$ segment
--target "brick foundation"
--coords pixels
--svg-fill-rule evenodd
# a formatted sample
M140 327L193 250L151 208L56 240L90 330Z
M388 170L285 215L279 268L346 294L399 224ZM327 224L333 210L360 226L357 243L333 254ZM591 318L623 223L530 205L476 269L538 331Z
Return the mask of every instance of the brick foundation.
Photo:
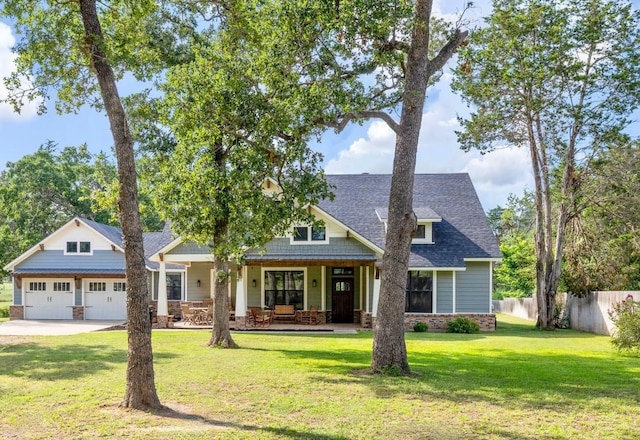
M84 320L84 306L73 306L72 308L72 312L73 320Z
M483 332L495 331L496 325L496 318L494 314L417 314L405 313L404 317L405 327L406 331L412 331L415 323L420 322L426 323L428 327L428 331L446 331L447 327L447 322L454 319L459 316L467 318L477 323ZM364 313L360 324L365 328L373 328L375 320L370 313Z
M9 310L9 314L10 320L23 320L24 318L24 306L18 305L11 305Z
M158 315L157 318L157 328L163 329L169 327L169 316L165 315Z

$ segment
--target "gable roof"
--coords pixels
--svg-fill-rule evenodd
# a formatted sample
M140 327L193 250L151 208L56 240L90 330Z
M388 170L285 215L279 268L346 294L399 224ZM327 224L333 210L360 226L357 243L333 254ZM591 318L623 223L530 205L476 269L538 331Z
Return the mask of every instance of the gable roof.
M409 267L465 267L464 259L495 259L501 257L497 240L492 231L468 174L415 174L413 202L415 215L433 216L442 221L433 223L434 244L412 244ZM391 175L359 174L361 175L326 175L327 180L334 188L334 201L326 200L319 203L319 207L328 214L349 227L380 248L384 248L385 236L385 227L379 216L385 208L379 208L388 206L391 181Z

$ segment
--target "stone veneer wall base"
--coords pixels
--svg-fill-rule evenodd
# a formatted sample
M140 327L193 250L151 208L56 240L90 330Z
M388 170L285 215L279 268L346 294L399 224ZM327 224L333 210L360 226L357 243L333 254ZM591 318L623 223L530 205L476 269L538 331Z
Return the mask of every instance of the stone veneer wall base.
M480 330L484 332L495 331L496 327L496 318L495 314L432 314L405 313L404 317L405 331L412 331L415 323L420 322L426 323L428 327L428 331L447 331L447 322L459 317L465 317L479 324ZM365 313L362 320L363 328L373 328L375 320L370 313Z
M9 316L10 320L23 320L24 318L24 306L20 305L11 305L9 311Z

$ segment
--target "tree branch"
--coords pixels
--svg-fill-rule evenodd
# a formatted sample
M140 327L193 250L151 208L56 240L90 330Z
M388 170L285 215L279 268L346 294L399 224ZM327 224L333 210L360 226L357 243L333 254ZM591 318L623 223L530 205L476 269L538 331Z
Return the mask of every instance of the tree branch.
M456 29L455 33L447 43L442 47L438 53L429 63L427 69L428 79L436 72L442 69L446 63L453 55L468 36L468 31L461 31L460 29Z
M360 111L347 114L333 121L318 121L319 124L325 125L334 128L337 132L341 132L345 128L347 124L353 120L364 119L370 119L375 118L383 120L396 134L400 134L400 126L389 114L382 111L374 110L368 110L366 111Z

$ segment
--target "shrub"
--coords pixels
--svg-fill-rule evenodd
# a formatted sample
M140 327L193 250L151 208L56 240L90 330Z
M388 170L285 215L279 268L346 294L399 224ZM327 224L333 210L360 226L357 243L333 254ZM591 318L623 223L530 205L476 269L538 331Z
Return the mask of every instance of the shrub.
M479 332L479 325L475 322L467 318L463 317L459 317L447 322L447 331L451 333L467 333L467 334Z
M6 318L10 316L9 306L3 306L5 307L0 307L0 318Z
M428 326L426 323L422 322L416 322L413 327L414 332L425 332L428 330Z
M640 355L640 302L634 301L633 296L629 294L624 300L613 305L613 310L609 310L609 316L616 327L616 329L612 337L612 344L620 351L627 351L635 354Z

